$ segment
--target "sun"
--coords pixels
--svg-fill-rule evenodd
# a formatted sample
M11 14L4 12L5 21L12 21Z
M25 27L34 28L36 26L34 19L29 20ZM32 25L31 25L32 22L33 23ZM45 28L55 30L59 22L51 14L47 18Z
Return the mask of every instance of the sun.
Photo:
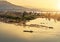
M57 5L57 9L60 10L60 3L58 4Z
M58 3L57 1L56 8L56 9L60 11L60 0Z

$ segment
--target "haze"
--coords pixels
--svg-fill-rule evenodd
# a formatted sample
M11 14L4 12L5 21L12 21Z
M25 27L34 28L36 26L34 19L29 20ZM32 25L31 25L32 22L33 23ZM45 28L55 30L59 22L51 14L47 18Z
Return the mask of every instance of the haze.
M52 10L60 10L60 0L6 0L16 5L18 5L28 7L36 8L40 8Z

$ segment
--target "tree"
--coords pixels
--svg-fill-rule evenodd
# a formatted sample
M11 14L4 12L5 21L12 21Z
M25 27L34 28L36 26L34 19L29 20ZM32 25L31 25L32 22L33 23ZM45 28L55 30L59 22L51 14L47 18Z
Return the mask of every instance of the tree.
M25 17L28 13L25 11L24 10L22 17L22 22L24 26L26 25L26 21Z
M25 26L27 21L29 21L37 18L36 17L35 15L30 15L33 13L28 13L25 11L24 10L22 17L22 22L23 26Z

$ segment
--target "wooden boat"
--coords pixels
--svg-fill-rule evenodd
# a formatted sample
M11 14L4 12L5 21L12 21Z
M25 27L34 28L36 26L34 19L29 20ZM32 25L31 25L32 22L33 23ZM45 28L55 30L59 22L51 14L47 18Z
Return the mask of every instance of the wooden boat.
M28 32L33 33L33 31L32 30L28 31L30 30L25 30L22 32Z
M53 27L48 27L49 29L53 29Z

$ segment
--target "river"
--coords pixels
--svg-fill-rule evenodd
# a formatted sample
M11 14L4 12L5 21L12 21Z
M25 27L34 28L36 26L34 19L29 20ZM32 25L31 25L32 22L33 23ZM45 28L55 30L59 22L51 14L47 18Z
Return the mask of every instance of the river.
M0 42L60 42L60 21L56 21L56 23L52 18L50 21L45 19L46 18L41 19L43 18L38 18L34 20L30 20L32 21L25 23L28 24L33 24L42 25L50 27L53 27L53 29L51 29L43 27L31 27L25 26L25 27L13 24L11 24L0 22ZM26 32L22 32L25 30L31 30L35 32L32 33Z

